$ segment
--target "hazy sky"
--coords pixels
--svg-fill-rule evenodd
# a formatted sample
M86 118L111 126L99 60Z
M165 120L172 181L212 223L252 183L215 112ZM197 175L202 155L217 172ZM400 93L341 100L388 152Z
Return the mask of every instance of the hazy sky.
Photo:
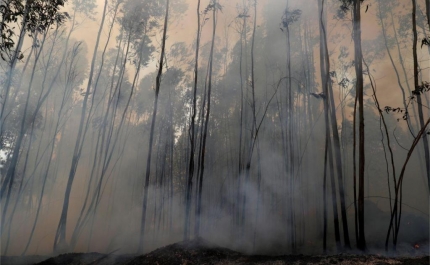
M381 60L376 62L372 65L379 68L372 73L377 81L378 94L385 94L379 99L382 105L400 106L401 102L400 93L389 58L386 56ZM183 0L188 6L187 11L178 20L170 21L168 33L168 47L175 42L185 42L191 46L195 40L196 28L196 14L197 0ZM97 0L98 3L96 21L86 20L74 34L75 39L83 40L89 45L89 51L93 51L93 46L98 29L103 8L104 0ZM362 33L363 41L376 38L380 33L381 29L377 22L376 14L377 12L377 4L373 1L369 1L369 8L367 12L362 12ZM225 31L228 25L234 20L237 15L237 5L245 0L219 0L224 10L219 14L217 33L221 40L225 40ZM340 45L349 46L351 55L353 51L353 43L350 37L350 29L341 26L339 21L330 21L329 30L329 34L336 35L341 29L344 36L343 41L337 44L329 43L332 54L332 58L336 58L336 52ZM281 19L282 15L282 11L288 1L292 8L294 8L299 5L305 3L300 1L266 0L258 0L260 16L261 14L261 7L268 5L274 5L279 6L279 10L278 14L273 14ZM424 80L429 80L430 72L430 64L429 55L427 49L418 49L418 55ZM202 38L202 45L210 39L211 31L210 19L207 24L203 29ZM229 37L230 47L239 34L232 29L227 32ZM144 74L154 71L156 64L154 60L147 68L143 70ZM409 53L406 57L406 64L410 64L408 70L412 72L412 59ZM208 4L208 0L202 0L201 5L202 10ZM313 14L307 14L304 12L303 17L309 16L312 18L317 16L317 13ZM313 3L317 4L317 0L308 0L307 3ZM114 39L111 39L111 48L115 45ZM106 26L104 30L106 37L108 28ZM395 87L396 94L389 89ZM261 18L260 18L256 24L261 24ZM155 40L159 42L159 35ZM315 50L316 57L319 52ZM423 4L423 0L417 2ZM309 8L306 4L304 8ZM329 14L328 19L332 18ZM408 9L403 6L401 8ZM397 55L395 59L398 60Z

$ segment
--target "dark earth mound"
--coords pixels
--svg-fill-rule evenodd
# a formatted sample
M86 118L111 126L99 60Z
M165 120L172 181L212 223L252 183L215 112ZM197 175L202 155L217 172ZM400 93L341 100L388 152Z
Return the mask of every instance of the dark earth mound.
M163 265L181 265L204 264L216 264L220 265L227 264L326 264L375 264L379 265L386 264L408 264L412 265L429 264L429 257L399 257L395 258L372 255L360 255L344 254L329 256L312 256L298 255L276 256L248 255L217 246L202 239L195 239L197 240L184 241L160 248L147 254L139 256L127 255L117 255L113 252L109 254L91 253L73 253L65 254L50 258L40 262L43 256L31 256L24 259L21 257L1 257L1 265L25 265L29 264L48 265L142 265L146 264Z

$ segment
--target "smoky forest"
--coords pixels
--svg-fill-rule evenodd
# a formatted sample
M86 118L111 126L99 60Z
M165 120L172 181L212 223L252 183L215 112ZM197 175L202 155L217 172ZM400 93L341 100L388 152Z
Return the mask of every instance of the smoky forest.
M193 242L206 240L224 248L252 255L317 255L347 253L379 253L383 255L429 255L430 127L430 0L29 0L0 0L0 19L0 226L1 256L56 255L67 253L89 253L144 254L176 242Z

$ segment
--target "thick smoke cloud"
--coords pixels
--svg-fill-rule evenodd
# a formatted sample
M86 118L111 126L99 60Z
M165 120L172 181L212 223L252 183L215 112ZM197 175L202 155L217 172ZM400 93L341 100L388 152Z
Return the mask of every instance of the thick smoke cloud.
M189 220L186 224L187 189L191 151L190 128L192 119L197 27L197 0L171 0L167 37L154 131L143 244L144 252L184 239L184 227L188 225L191 238L196 237L195 224L200 223L199 236L226 247L252 254L323 253L324 215L327 216L327 252L337 252L334 222L339 221L341 235L349 234L352 248L356 249L353 149L353 116L356 87L351 9L339 16L340 1L326 1L328 52L337 130L340 136L341 165L326 153L326 136L324 101L328 100L321 81L319 14L317 1L240 0L232 1L201 1L200 15L201 23L196 101L194 174L191 180ZM3 112L1 116L1 255L48 255L66 252L100 252L137 253L141 239L142 207L145 194L145 176L163 35L166 1L150 0L113 0L103 1L70 1L61 9L68 12L67 22L26 34L21 51L24 56L13 69L8 60L0 61ZM364 181L365 234L369 251L383 250L394 203L395 185L414 139L420 130L418 103L414 95L411 3L376 1L362 3L362 42L364 59L370 70L364 69L365 170ZM429 244L429 192L424 148L420 141L407 164L403 180L401 224L398 237L398 251L411 254L416 244ZM421 40L430 34L426 21L424 1L417 1L419 84L429 81L429 54L426 46L421 47ZM336 165L342 169L348 232L342 227L340 186ZM424 119L430 116L429 91L421 93ZM205 149L201 148L209 99L211 104ZM201 161L203 153L205 158L201 190L201 214L196 211L199 200ZM381 110L376 109L370 77L375 87ZM216 34L212 36L214 12L216 15ZM391 164L389 147L393 150L394 176ZM385 118L389 140L382 124L381 115ZM69 185L70 191L67 210L64 205ZM386 105L399 111L384 111ZM212 37L215 48L211 59ZM208 100L209 83L213 92Z

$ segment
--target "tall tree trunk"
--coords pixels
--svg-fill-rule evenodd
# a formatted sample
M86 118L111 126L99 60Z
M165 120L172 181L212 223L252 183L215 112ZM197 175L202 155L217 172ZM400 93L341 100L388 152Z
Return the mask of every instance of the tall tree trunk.
M247 161L245 169L245 183L248 184L250 180L250 173L254 147L256 139L256 110L255 106L256 102L255 97L255 87L254 64L254 51L255 41L256 19L257 19L256 14L256 10L257 2L258 1L254 0L254 21L252 37L251 44L251 92L252 100L251 98L252 123L249 141L249 145ZM242 227L244 230L245 221L246 215L245 217L246 209L247 197L248 189L246 184L245 186L242 208L243 213L242 214Z
M357 146L356 141L357 143L356 125L357 107L358 99L356 96L354 101L353 120L353 192L354 214L354 221L355 233L356 243L358 247L359 234L358 221L357 189L357 164L356 153Z
M326 137L325 157L324 162L329 163L329 167L331 186L331 191L332 197L335 238L337 248L340 249L340 236L337 204L336 187L334 177L333 157L332 150L330 126L330 102L329 84L330 80L329 71L329 66L327 62L328 56L326 44L327 46L325 31L325 21L324 0L318 1L320 16L320 61L321 75L322 87L325 97L323 98L324 104L324 110ZM326 182L327 170L327 163L324 166L324 182ZM326 241L326 231L324 231L324 241ZM328 207L324 204L324 213ZM323 191L325 193L326 186L324 184ZM326 230L326 220L323 228ZM326 251L326 242L323 247Z
M197 12L197 28L196 45L195 56L194 79L193 93L192 106L192 115L190 123L189 133L190 141L190 152L188 174L188 180L186 188L186 206L184 236L185 240L189 239L189 218L191 205L192 181L194 174L194 168L195 138L195 125L197 97L198 72L199 60L200 38L201 33L200 24L200 8L201 0L198 0L196 14ZM196 215L195 233L197 237L199 232L197 222L199 222L199 217Z
M424 125L420 130L414 140L409 150L406 158L400 173L397 183L395 183L395 192L394 207L393 205L394 210L391 214L390 222L386 238L385 247L388 251L388 241L392 229L396 230L394 232L393 245L394 251L396 248L401 218L401 214L403 182L404 174L408 163L416 146L421 138L426 137L425 134L427 126L430 124L430 117ZM397 220L397 224L394 224L394 228L393 227L393 219L395 223ZM397 217L398 214L398 219Z
M67 216L68 214L69 200L72 187L78 164L80 156L81 147L85 138L85 133L83 133L85 117L86 117L86 110L92 82L92 78L96 61L98 47L101 35L103 29L108 2L109 1L105 0L101 23L99 29L93 53L86 91L83 102L82 109L78 131L78 133L74 149L73 156L64 198L61 216L59 222L56 233L53 247L54 251L59 250L58 247L65 248L66 234Z
M287 176L288 180L288 192L289 196L287 205L289 213L287 218L290 229L290 234L289 236L291 244L292 251L295 252L296 251L295 228L294 217L295 213L294 202L294 175L295 171L294 166L294 146L293 127L294 123L293 118L294 101L293 97L292 84L291 56L291 45L289 24L290 22L285 23L287 47L287 71L288 75L287 90L287 109L286 134L287 132L286 140L286 144L288 160L287 164L288 166ZM286 13L289 9L288 1L287 2Z
M16 169L18 164L18 160L22 152L21 147L22 147L24 138L28 129L24 128L28 121L27 119L33 120L32 127L34 123L34 117L36 117L38 110L37 108L32 114L28 114L28 109L30 102L30 97L37 66L38 66L38 62L43 49L46 38L46 33L39 50L40 51L35 50L35 57L31 75L27 91L27 94L24 107L23 116L21 120L19 129L19 133L16 140L13 152L12 158L7 171L5 180L2 184L1 191L0 200L5 200L3 203L1 221L0 232L0 236L4 230L4 226L7 212L8 212L9 204L12 194L12 188L15 181L16 173ZM33 46L38 39L37 33L33 40ZM30 136L30 145L31 143L31 134Z
M364 117L363 84L362 54L361 41L361 14L360 5L361 1L354 1L353 14L354 36L355 58L356 86L356 91L358 99L359 113L359 168L358 181L359 185L358 190L358 223L359 233L358 248L364 252L366 249L366 244L364 226L364 182L365 160L365 152L364 143L365 139L364 130Z
M215 40L217 21L216 15L217 15L218 4L217 0L213 0L212 21L213 25L211 46L209 60L209 74L208 79L207 102L207 106L204 125L202 143L202 149L200 165L200 170L199 181L197 202L196 207L197 218L200 218L201 208L202 194L203 182L203 178L205 166L206 144L207 136L211 105L212 78L213 72L213 59ZM200 223L199 221L196 225L197 234L199 235Z
M394 185L397 183L396 176L395 164L394 159L394 155L393 151L391 147L390 139L387 125L384 117L382 113L384 112L380 109L380 106L379 101L376 94L376 85L375 85L371 75L370 72L369 68L365 61L363 60L364 65L365 63L367 74L368 72L369 79L373 92L373 97L375 104L375 105L378 110L384 129L385 133L385 137L387 138L387 145L389 150L390 156L391 165L392 169L392 173ZM388 187L389 197L390 214L395 214L397 213L397 209L393 209L392 204L392 199L390 179L388 165L388 161L386 157L385 148L385 146L382 139L382 143L384 146L384 152L387 168L387 179L388 179L387 183ZM382 126L381 128L381 133L383 136ZM397 225L397 220L396 222L396 227Z
M236 207L235 211L237 212L235 215L237 225L240 225L240 211L239 204L240 206L241 181L241 177L243 166L242 146L243 130L244 106L243 80L243 73L242 69L243 59L243 39L246 38L245 32L246 14L245 9L242 15L244 20L243 25L240 36L240 51L239 66L240 88L240 106L239 137L239 141L238 162L238 166L237 185Z
M57 121L55 125L53 139L54 139L50 144L51 146L49 155L49 159L44 173L43 180L42 188L40 194L39 201L36 212L36 215L29 238L22 254L23 257L26 253L31 243L36 226L38 222L39 215L42 207L42 201L45 191L47 179L49 175L55 147L55 140L57 136L60 131L60 120L65 106L67 102L68 95L71 95L73 89L73 85L66 84L57 118ZM74 76L70 73L75 69L73 67L74 61L79 52L80 43L73 48L71 53L72 59L69 65L69 71L67 76L69 77ZM50 57L48 60L48 64L51 60L52 49L50 53ZM73 80L67 80L71 82ZM53 48L55 43L54 43L52 47ZM34 173L30 174L33 175Z
M164 23L162 43L162 47L160 55L159 63L159 67L156 79L155 97L154 102L152 118L150 133L148 153L147 156L145 179L144 190L144 194L142 210L142 214L141 223L139 244L138 248L138 252L143 252L145 229L145 225L147 208L148 192L150 175L151 159L153 144L153 140L156 117L158 105L158 100L161 83L161 79L163 71L163 67L165 54L166 39L168 22L169 14L169 8L170 0L166 0L166 7Z
M341 210L342 223L343 227L344 243L347 248L351 248L350 244L349 233L346 210L345 201L345 194L343 180L342 162L339 137L337 125L336 110L333 93L332 84L330 78L330 64L325 24L322 22L321 24L323 36L324 47L325 71L326 78L325 83L326 88L328 93L326 95L326 101L328 101L329 108L328 110L330 114L334 145L334 151L336 160L336 164L338 180L338 186L340 198ZM323 0L322 9L324 9L324 0Z

